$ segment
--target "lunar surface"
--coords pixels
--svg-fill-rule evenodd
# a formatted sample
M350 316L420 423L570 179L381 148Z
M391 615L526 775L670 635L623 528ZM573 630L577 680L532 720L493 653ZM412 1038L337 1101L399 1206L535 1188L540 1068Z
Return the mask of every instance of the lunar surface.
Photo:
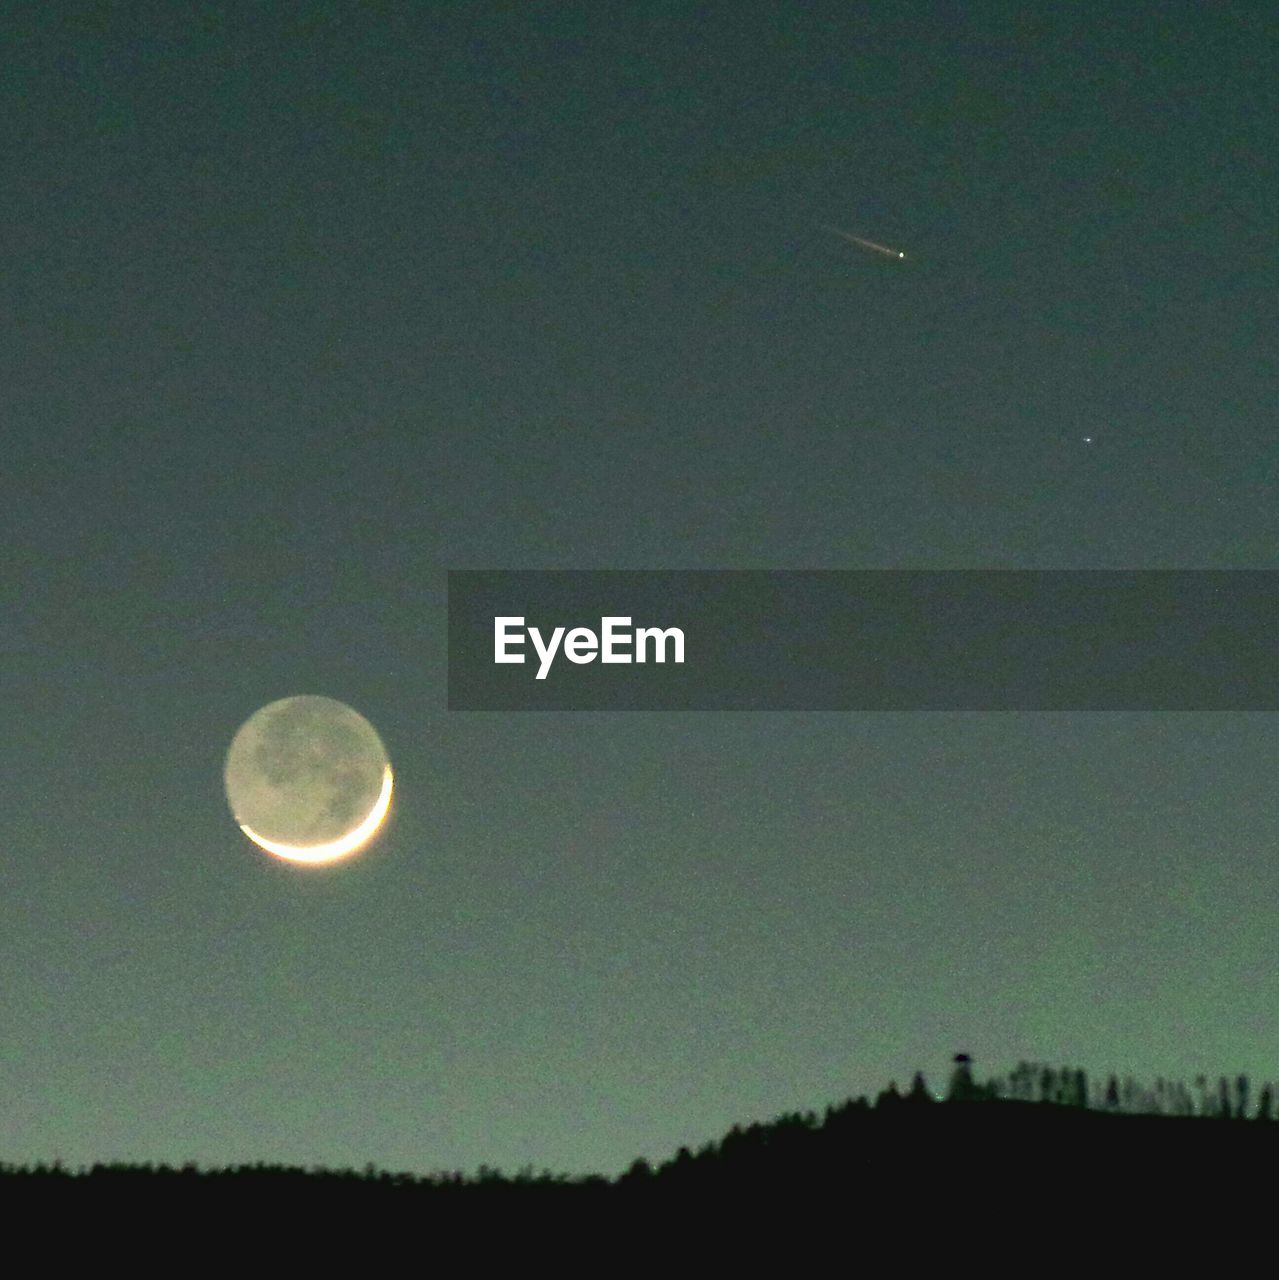
M237 731L228 752L225 769L226 794L232 813L245 835L270 854L299 863L325 863L345 857L364 847L382 825L389 808L393 783L391 768L379 736L366 719L344 704L323 696L303 695L282 699L261 708Z

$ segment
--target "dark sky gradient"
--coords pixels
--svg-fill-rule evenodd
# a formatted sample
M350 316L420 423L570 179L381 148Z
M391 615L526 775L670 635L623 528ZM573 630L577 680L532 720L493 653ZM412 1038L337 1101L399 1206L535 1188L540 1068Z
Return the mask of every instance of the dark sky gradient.
M1279 24L1264 6L651 3L9 4L0 31L0 286L3 290L0 675L0 1159L279 1160L414 1168L540 1165L608 1171L747 1121L873 1089L964 1048L991 1071L1025 1057L1156 1076L1239 1070L1274 1077L1278 722L1269 715L472 715L444 712L446 568L1276 568ZM361 860L317 873L273 862L240 837L222 797L222 758L238 726L262 704L298 692L341 698L378 727L398 773L391 831ZM907 251L902 263L856 250L823 222Z

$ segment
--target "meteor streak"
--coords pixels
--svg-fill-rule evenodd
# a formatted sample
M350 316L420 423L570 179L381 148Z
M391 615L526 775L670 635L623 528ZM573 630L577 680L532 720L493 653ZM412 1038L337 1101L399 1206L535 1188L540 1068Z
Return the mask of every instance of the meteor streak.
M856 245L892 258L902 260L906 258L905 253L857 236L832 226L822 224L824 229L841 237Z

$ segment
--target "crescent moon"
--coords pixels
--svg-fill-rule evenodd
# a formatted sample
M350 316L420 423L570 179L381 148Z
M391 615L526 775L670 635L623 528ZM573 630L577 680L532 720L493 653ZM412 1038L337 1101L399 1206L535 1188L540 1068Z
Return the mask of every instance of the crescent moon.
M309 845L294 845L272 840L256 832L248 825L240 823L240 829L247 837L264 850L278 857L298 863L315 864L336 861L357 851L370 840L382 824L390 807L393 785L392 771L389 764L385 766L381 790L369 813L359 824L342 836L331 841Z

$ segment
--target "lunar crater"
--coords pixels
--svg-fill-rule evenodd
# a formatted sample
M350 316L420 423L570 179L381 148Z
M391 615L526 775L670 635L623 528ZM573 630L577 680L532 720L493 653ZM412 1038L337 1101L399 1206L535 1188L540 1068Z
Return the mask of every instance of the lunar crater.
M389 801L391 773L384 746L370 723L344 703L318 695L302 695L279 700L260 709L239 729L228 751L225 773L226 795L235 819L248 836L270 852L288 858L292 849L301 861L331 860L321 854L328 847L341 847L343 853L381 805L383 813L359 843L363 844L379 824Z

